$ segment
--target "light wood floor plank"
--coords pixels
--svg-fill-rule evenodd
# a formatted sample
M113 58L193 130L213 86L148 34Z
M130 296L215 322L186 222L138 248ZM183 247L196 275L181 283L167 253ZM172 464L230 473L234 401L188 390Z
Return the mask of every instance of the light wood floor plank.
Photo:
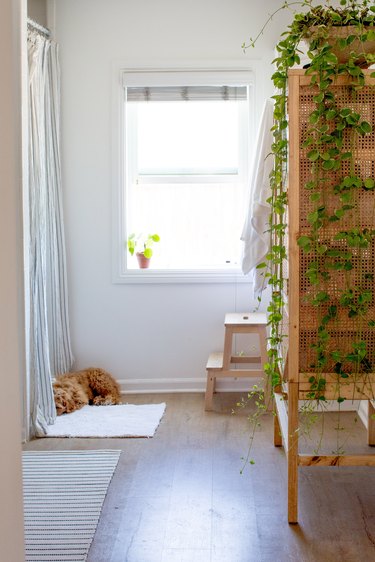
M131 403L167 402L166 413L153 439L39 439L27 444L24 449L37 450L123 449L123 453L109 488L96 534L88 558L88 562L338 562L358 562L375 560L375 471L372 467L316 468L299 467L299 525L291 527L287 522L287 503L286 460L283 448L273 446L273 415L265 414L255 437L252 453L255 463L240 474L249 439L248 411L242 410L232 414L239 396L222 393L214 396L214 411L204 412L204 394L174 394L128 396L127 401ZM350 445L355 453L368 452L366 432L359 422L350 435ZM328 439L327 454L331 454L336 438L335 421L333 414L331 422L326 424ZM301 452L312 453L301 436ZM342 417L348 421L354 415L347 413Z

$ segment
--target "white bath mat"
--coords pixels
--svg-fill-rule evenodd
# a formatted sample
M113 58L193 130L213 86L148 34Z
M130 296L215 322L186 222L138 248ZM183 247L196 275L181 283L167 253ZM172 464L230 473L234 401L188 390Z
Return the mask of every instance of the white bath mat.
M88 552L96 530L103 503L113 474L119 459L121 451L102 450L98 451L28 451L23 453L23 472L25 539L25 562L86 562Z
M54 425L48 426L48 430L45 437L70 437L93 438L118 437L152 437L156 430L164 413L166 405L164 402L160 404L135 405L127 404L104 406L85 406L81 409L71 413L58 416Z

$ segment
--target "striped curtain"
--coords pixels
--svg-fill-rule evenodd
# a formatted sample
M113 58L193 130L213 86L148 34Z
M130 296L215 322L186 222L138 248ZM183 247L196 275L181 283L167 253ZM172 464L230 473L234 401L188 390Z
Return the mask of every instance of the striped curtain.
M70 344L63 217L62 206L59 138L60 134L59 111L59 80L58 45L29 29L28 36L29 95L29 232L30 239L29 270L30 311L29 372L31 435L45 435L47 425L55 423L56 415L52 387L52 379L56 374L68 371L71 367L73 361Z

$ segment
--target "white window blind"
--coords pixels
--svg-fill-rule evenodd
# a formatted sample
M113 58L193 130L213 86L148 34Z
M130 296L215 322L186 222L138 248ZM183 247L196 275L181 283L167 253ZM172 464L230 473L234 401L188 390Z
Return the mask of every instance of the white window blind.
M126 92L127 102L153 101L214 101L247 100L247 86L233 86L229 85L215 86L203 86L168 86L160 87L156 86L150 87L127 87Z

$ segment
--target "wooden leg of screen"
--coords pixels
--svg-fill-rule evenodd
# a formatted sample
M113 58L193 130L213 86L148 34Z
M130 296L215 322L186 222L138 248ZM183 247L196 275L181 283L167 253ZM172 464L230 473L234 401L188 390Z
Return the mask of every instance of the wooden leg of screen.
M298 522L298 383L291 382L288 386L288 450L287 454L288 460L288 522L293 524Z

